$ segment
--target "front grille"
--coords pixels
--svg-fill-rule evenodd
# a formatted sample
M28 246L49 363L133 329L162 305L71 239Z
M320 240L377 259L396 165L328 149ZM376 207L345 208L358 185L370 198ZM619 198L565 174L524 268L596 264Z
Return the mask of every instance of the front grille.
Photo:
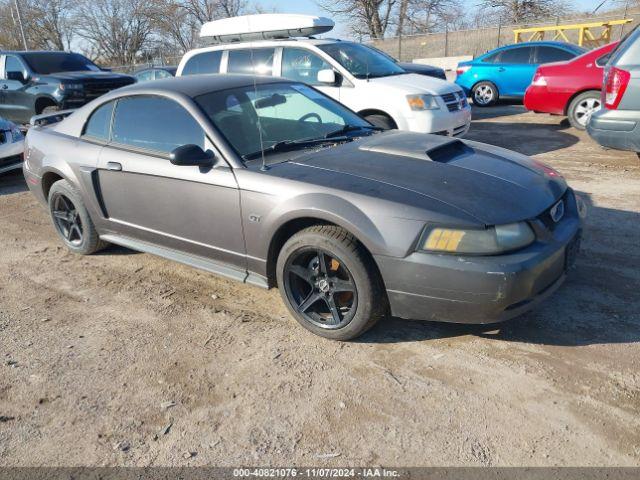
M133 81L127 80L120 80L116 81L87 82L84 88L86 96L93 98L98 97L113 90L133 83Z
M563 197L539 215L538 215L537 219L541 221L546 228L551 231L555 230L559 223L561 223L564 217L568 215L568 208L569 192L567 191ZM551 215L551 209L560 202L561 199L564 203L564 215L558 222L554 221Z
M18 154L20 155L9 156L11 157L0 158L0 168L9 167L7 166L15 165L19 164L23 162L23 158L22 154Z
M467 100L463 92L459 90L459 92L445 94L441 95L441 97L450 112L459 111L467 106Z

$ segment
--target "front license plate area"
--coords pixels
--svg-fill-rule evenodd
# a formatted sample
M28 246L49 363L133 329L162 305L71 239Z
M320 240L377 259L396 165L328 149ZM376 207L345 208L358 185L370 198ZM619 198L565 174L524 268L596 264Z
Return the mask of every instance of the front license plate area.
M581 235L579 231L575 236L567 245L565 249L565 270L569 270L575 266L576 259L580 249L581 239Z

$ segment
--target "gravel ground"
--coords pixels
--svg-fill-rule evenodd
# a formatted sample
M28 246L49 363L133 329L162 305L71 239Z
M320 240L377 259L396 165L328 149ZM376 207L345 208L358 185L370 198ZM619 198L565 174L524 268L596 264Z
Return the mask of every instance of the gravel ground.
M547 162L562 172L591 205L581 257L565 285L538 310L497 327L473 327L389 319L353 344L327 341L307 333L288 316L276 292L235 283L149 255L114 247L90 258L68 254L58 241L46 213L29 194L20 174L0 178L0 466L164 465L303 465L332 466L380 464L396 466L457 465L640 465L640 163L634 154L603 150L560 118L526 113L516 104L475 111L470 138L511 148Z

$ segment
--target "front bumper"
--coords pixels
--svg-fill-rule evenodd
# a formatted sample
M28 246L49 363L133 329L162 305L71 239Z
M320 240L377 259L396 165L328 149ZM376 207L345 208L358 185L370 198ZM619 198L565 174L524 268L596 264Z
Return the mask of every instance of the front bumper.
M445 107L438 110L430 110L422 112L412 112L411 116L405 118L406 124L404 129L415 132L422 133L428 133L452 136L464 136L469 130L471 123L471 107L467 105L465 108L454 112L449 112Z
M598 143L604 147L621 150L640 152L640 112L628 110L612 110L602 109L592 115L587 126L587 130L590 136Z
M0 174L21 168L23 163L23 155L24 145L22 141L18 142L10 143L0 145Z
M459 256L421 252L414 253L405 258L375 256L376 260L385 282L392 315L402 318L473 324L484 324L502 321L515 317L529 310L549 296L564 282L567 269L572 263L579 247L581 224L573 192L569 191L565 198L567 212L565 216L551 231L538 220L531 221L539 239L529 247L511 254L495 256Z

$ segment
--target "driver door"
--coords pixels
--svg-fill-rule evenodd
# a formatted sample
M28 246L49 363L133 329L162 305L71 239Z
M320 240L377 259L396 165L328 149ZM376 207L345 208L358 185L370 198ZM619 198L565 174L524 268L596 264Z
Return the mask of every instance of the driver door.
M246 273L246 261L240 211L238 187L232 170L220 156L200 125L183 106L171 99L157 96L138 95L119 99L115 107L110 141L105 145L100 154L98 176L99 189L110 229L120 235L180 252L198 256L224 264ZM169 159L170 152L179 146L193 144L216 153L216 162L213 167L181 166L172 164Z
M341 87L338 82L334 85L323 83L318 80L318 73L323 70L336 70L317 54L306 48L296 47L285 47L282 49L281 72L281 76L290 80L297 81L311 85L339 102ZM338 81L340 77L336 73Z
M31 95L25 92L29 85L29 75L28 70L19 58L13 55L5 55L0 64L3 67L1 72L0 89L1 94L0 115L10 120L21 123L27 123L33 114L33 100Z

